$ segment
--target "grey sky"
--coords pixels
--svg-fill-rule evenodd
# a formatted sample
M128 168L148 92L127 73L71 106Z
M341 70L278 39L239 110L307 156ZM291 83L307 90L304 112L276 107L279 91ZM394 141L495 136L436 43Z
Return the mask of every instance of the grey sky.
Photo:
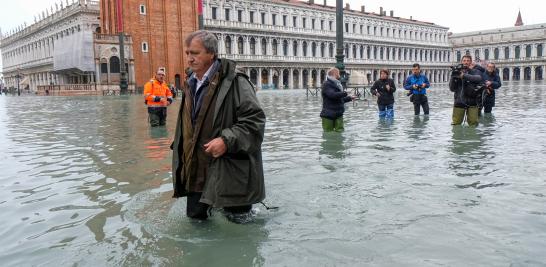
M514 26L518 10L521 10L523 21L525 25L542 23L546 23L546 16L544 12L546 8L546 0L522 0L518 1L496 0L476 0L472 1L466 0L453 1L445 0L368 0L344 0L344 4L348 2L353 10L360 10L360 6L364 4L367 11L378 13L381 6L388 12L394 9L394 15L406 18L411 16L415 19L434 23L443 26L449 27L451 32L456 33ZM1 0L0 9L0 27L4 33L24 23L31 24L34 20L34 16L50 8L62 0ZM329 5L335 5L336 0L327 0ZM322 3L323 0L315 0L315 3Z

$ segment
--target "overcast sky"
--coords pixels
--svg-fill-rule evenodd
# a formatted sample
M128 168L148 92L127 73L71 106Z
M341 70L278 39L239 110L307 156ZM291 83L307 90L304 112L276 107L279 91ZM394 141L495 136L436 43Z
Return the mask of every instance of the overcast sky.
M361 5L366 5L366 11L378 13L381 6L388 12L394 9L394 15L406 18L411 16L415 19L434 23L443 26L449 27L451 32L456 33L514 26L518 10L521 10L523 21L525 25L542 23L546 23L546 1L542 0L495 0L462 0L456 1L440 0L344 0L344 3L349 3L352 10L360 10ZM4 33L24 23L31 24L34 20L34 16L57 3L61 0L0 0L0 27ZM335 5L336 0L327 0L329 5ZM321 3L325 0L315 0L315 3Z

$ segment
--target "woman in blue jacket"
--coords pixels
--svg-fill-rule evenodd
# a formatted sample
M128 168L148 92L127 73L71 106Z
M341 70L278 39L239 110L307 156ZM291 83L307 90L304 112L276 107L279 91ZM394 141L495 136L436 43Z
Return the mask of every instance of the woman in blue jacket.
M494 63L489 63L486 68L486 71L481 75L486 87L486 90L484 90L484 94L483 103L484 113L491 113L492 109L495 105L495 91L501 87L501 82L500 78L498 74Z
M373 86L371 88L371 93L375 96L377 96L377 101L379 113L379 118L394 118L394 113L393 106L395 101L394 100L394 92L396 91L396 87L394 81L389 78L389 71L386 69L382 69L380 72L380 79L374 82Z

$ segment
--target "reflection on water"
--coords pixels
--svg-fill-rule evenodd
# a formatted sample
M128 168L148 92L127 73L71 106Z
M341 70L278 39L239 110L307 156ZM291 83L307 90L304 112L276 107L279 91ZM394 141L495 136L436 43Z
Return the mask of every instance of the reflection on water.
M504 83L497 95L497 104L492 115L483 115L477 128L450 125L452 93L444 87L432 87L429 96L431 116L413 116L413 107L401 92L396 97L395 120L378 120L376 105L347 105L344 133L323 132L320 123L321 98L306 98L304 91L262 91L258 95L268 117L263 151L267 193L266 203L281 208L272 211L256 205L258 214L254 223L243 225L228 223L222 215L205 222L192 221L184 216L185 201L172 198L170 150L179 102L170 107L166 127L149 128L141 97L26 97L0 96L0 207L3 217L0 221L0 260L3 266L53 265L102 266L358 266L362 265L395 266L453 265L458 266L546 266L544 223L546 216L545 143L540 141L546 137L545 84Z

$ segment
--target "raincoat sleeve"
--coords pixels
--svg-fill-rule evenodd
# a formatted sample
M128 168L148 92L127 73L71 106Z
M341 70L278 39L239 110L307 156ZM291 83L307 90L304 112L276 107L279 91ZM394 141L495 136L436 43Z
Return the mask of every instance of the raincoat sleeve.
M259 103L255 92L249 81L243 77L236 77L235 89L238 93L236 97L236 117L235 122L231 127L223 129L220 135L226 144L228 153L245 153L250 154L260 149L264 137L266 117L264 112Z

